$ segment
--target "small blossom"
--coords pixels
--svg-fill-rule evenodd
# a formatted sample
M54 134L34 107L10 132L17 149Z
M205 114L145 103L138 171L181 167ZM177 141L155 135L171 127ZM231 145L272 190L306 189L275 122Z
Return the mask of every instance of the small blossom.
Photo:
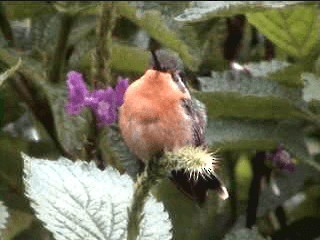
M119 77L118 80L118 82L115 88L115 92L116 106L119 107L123 104L124 96L124 94L127 89L129 85L129 81L128 78L123 78Z
M267 156L267 159L271 161L273 165L281 170L286 170L290 172L293 172L295 169L295 165L290 155L285 149L283 145L279 145L276 150L271 153L270 152Z
M99 126L111 124L116 121L117 117L117 115L115 103L115 91L110 87L106 88L108 89L102 90L97 90L93 91L91 99L92 98L93 99L88 106L92 109L96 116L98 123Z
M67 85L69 94L68 97L68 102L66 106L67 112L71 115L75 115L80 113L82 109L85 105L85 101L86 97L88 97L89 93L83 78L82 74L75 71L70 71L67 75Z
M117 117L117 108L123 104L124 93L128 87L129 83L128 79L122 78L118 78L118 82L114 89L110 87L104 89L100 89L89 92L85 83L83 79L82 74L75 71L70 71L67 76L67 83L69 94L68 98L68 102L66 105L67 112L71 115L79 114L84 107L88 107L92 110L96 117L98 126L109 125L116 121Z

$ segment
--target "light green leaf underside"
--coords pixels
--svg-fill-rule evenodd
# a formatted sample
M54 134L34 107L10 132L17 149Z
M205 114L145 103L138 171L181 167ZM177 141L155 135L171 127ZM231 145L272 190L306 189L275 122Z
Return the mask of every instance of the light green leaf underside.
M246 228L242 229L241 229L233 231L230 233L226 234L226 236L222 239L225 240L265 240L267 239L265 238L260 235L257 229L257 228L250 229ZM268 239L270 239L271 238L267 238Z
M4 228L5 229L9 215L7 209L5 205L0 201L0 238L2 234L1 232Z
M110 167L102 171L96 167L93 162L89 163L82 161L73 162L70 160L62 157L55 161L44 159L38 159L22 154L24 161L24 171L25 175L24 180L26 187L26 195L31 201L31 205L35 212L37 217L44 223L46 228L53 233L56 240L80 240L84 239L99 240L121 240L126 239L128 215L127 210L131 203L134 189L134 184L128 175L121 175L115 170ZM157 202L152 196L147 201L144 210L138 239L143 240L167 240L171 239L171 234L170 230L172 226L167 214L164 210L162 203Z
M282 8L287 6L296 4L304 2L300 1L197 1L193 1L191 7L186 9L183 13L176 17L175 20L185 22L196 22L208 20L214 17L231 16L237 14L241 14L249 12L253 12L262 11L269 8Z

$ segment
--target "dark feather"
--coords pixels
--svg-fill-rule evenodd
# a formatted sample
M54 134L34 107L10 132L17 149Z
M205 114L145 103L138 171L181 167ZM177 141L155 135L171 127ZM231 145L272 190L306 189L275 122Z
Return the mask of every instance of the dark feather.
M209 189L216 190L222 199L229 197L223 182L215 174L211 174L210 178L206 177L199 176L198 180L191 179L184 169L177 171L172 171L171 176L171 180L176 184L179 189L192 199L196 201L201 205L204 203ZM187 114L191 117L193 124L192 123L193 134L193 145L197 147L201 146L205 148L207 147L205 140L205 130L207 122L206 117L205 109L200 107L199 103L195 100L185 99L181 102Z

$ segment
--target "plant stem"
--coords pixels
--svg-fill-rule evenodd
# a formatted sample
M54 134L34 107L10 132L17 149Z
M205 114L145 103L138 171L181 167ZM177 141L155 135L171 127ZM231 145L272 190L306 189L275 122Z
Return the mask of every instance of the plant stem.
M224 45L223 49L224 53L224 58L229 61L234 61L238 56L241 49L241 45L244 34L244 28L246 23L246 19L245 15L237 15L231 18L227 18L227 36L224 42Z
M249 192L249 196L247 210L246 223L246 227L251 228L256 222L258 205L261 188L262 179L263 179L268 168L265 166L264 161L266 157L266 152L257 152L255 156L251 159L251 163L253 175L250 186Z
M97 22L96 31L97 40L96 40L95 63L95 67L94 78L96 82L104 83L102 84L105 85L112 83L111 71L110 66L112 50L112 33L115 26L117 14L116 16L116 8L113 2L102 2L101 12L99 18Z
M49 81L50 82L54 83L59 82L62 76L63 68L65 66L65 62L67 53L67 46L68 38L70 34L72 27L74 18L73 15L66 13L62 13L60 27L58 38L58 40L55 48L51 67L49 71L48 77Z
M49 110L50 108L47 103L40 99L36 98L36 94L32 94L37 92L37 89L33 89L28 82L26 78L22 75L19 75L11 79L13 80L8 82L18 94L22 101L29 107L33 114L39 121L44 127L56 146L63 156L67 157L72 159L72 155L70 153L66 152L64 148L61 144L56 134L52 114Z
M230 197L231 217L231 222L233 223L236 221L238 212L238 205L237 188L237 184L235 170L236 165L237 161L237 158L230 152L231 153L227 153L225 158L227 159L226 163L227 165L227 169L230 182Z
M273 59L275 56L275 47L273 43L267 38L265 36L265 46L264 44L265 50L265 60L269 61Z
M278 206L275 211L275 214L277 218L281 228L283 228L287 227L287 218L285 210L283 206Z
M5 8L2 2L0 2L0 27L3 34L8 43L9 48L14 46L14 37L12 29L8 19L7 18Z
M155 157L149 161L145 168L144 172L139 176L136 182L132 204L130 208L128 220L127 235L127 240L136 240L139 233L139 226L142 219L142 214L144 206L148 196L151 189L161 177L160 172L160 168L158 164L159 160L159 157Z

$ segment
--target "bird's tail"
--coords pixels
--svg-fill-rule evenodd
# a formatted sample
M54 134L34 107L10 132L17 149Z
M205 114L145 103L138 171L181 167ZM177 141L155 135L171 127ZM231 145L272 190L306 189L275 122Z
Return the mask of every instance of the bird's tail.
M201 205L205 202L207 195L207 191L210 189L215 190L218 194L220 198L224 200L228 198L229 196L228 192L223 182L219 178L218 176L211 172L211 176L200 176L196 179L190 178L190 175L183 170L177 171L172 171L171 175L171 179L182 192L192 199L196 201Z

